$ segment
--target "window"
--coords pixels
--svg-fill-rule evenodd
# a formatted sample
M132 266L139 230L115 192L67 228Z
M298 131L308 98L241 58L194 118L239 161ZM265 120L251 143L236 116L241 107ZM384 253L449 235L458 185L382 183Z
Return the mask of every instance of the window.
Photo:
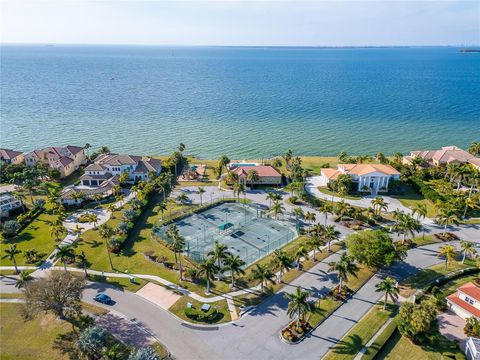
M465 296L465 301L470 304L473 305L475 304L475 300L472 299L467 296Z

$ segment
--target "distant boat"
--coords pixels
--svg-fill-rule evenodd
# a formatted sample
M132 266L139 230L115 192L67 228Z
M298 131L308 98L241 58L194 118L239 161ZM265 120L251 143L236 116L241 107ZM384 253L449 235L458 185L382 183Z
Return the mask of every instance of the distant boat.
M466 48L464 49L460 49L460 52L463 53L480 53L480 49L470 48Z

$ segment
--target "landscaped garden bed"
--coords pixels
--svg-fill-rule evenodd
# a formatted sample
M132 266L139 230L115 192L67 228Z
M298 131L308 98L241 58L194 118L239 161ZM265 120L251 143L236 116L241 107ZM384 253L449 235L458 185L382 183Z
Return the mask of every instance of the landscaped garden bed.
M444 241L449 241L458 240L458 236L452 233L448 232L444 233L446 234L440 233L434 234L433 236L438 239Z

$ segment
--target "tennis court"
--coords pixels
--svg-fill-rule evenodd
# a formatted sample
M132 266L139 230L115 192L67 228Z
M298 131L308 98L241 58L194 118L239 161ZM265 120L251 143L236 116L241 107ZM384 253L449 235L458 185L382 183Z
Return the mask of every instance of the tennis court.
M296 229L287 222L260 216L260 211L254 207L237 203L224 203L201 212L194 214L175 222L181 235L185 238L186 248L186 254L195 261L201 261L206 257L208 252L213 249L215 241L226 244L232 254L240 256L248 265L263 257L297 237ZM159 228L158 236L169 241L165 234L167 227Z

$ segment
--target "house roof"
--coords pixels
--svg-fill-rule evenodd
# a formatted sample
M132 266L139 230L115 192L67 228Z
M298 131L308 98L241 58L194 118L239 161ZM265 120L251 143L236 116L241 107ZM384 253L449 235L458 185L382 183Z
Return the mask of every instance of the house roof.
M67 145L66 147L69 152L73 155L75 155L80 152L84 150L84 147L75 146L71 145Z
M61 165L65 167L66 166L73 162L74 160L69 157L61 157L58 161Z
M351 175L356 175L361 176L377 172L382 173L386 175L401 175L398 171L390 165L386 164L339 164L337 169L329 168L325 168L321 170L322 174L329 179L336 179L339 175L343 173Z
M471 154L466 151L455 146L446 146L438 150L414 151L410 152L412 157L419 157L426 161L430 161L433 160L440 163L449 163L455 161L463 163L469 162L470 159L478 159Z
M23 154L22 152L16 151L10 149L0 148L0 159L10 160L13 159L18 156Z
M457 289L457 290L474 299L480 302L480 289L478 286L471 282L467 283L468 284L463 285Z
M86 171L102 171L106 169L101 165L96 163L95 163L89 165L83 170Z
M127 155L111 154L104 154L99 156L99 158L95 159L95 163L98 163L104 165L116 166L127 165L135 165L141 160L140 156Z
M259 177L281 177L281 173L271 165L260 165L256 166L238 166L231 170L232 172L236 173L240 176L247 176L249 171L254 170L256 171Z
M478 309L472 305L459 298L459 293L457 292L447 297L447 300L455 304L460 307L474 316L478 318L480 318L480 309Z

